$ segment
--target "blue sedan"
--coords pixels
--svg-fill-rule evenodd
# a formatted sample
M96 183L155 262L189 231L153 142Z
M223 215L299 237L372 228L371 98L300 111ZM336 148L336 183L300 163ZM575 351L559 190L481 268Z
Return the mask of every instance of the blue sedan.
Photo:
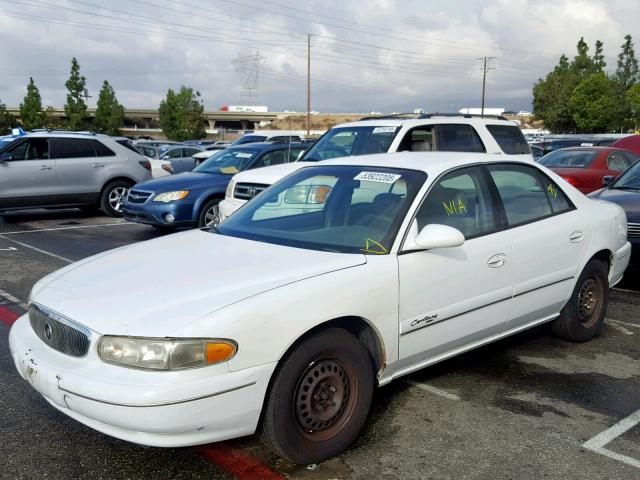
M231 147L216 153L192 171L137 184L130 190L123 207L124 218L129 221L148 224L160 229L171 230L180 227L207 227L216 226L219 222L218 203L224 198L226 189L233 175L241 171L295 161L305 149L307 145L296 143L287 144L279 143L256 143Z

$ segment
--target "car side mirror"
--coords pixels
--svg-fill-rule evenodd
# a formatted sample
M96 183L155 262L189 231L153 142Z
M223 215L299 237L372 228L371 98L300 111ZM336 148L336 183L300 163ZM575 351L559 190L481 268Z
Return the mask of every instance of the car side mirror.
M165 155L161 157L161 160L169 160L170 157L167 155Z
M602 185L606 187L607 186L608 186L612 183L615 178L615 177L611 175L607 175L602 178Z
M408 236L402 251L421 250L426 250L440 248L451 248L460 246L464 244L465 240L463 233L452 227L440 224L429 224L424 227L418 232L417 222L415 219Z
M8 155L5 157L0 157L0 163L6 163L14 160L14 156L12 155Z

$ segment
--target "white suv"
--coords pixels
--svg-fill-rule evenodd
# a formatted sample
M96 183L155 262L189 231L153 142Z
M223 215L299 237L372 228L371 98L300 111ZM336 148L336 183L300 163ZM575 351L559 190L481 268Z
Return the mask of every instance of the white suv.
M412 118L404 116L395 116L368 118L355 122L337 125L326 133L296 162L242 172L234 176L227 189L225 198L219 205L221 220L225 219L249 200L285 176L314 162L340 157L403 151L447 151L498 154L513 158L533 160L529 146L516 123L500 116L444 115L430 114Z

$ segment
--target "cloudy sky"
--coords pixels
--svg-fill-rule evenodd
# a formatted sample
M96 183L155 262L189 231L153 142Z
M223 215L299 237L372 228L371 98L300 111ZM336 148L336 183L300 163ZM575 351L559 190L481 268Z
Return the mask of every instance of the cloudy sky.
M306 36L311 33L312 77L312 109L323 112L411 111L418 106L429 111L450 111L481 104L481 56L493 56L487 78L487 106L530 111L532 83L551 69L563 52L573 56L580 35L591 45L602 39L609 67L613 68L625 34L632 33L640 51L640 0L355 0L141 0L0 0L0 44L3 52L0 64L0 102L17 107L25 94L28 77L33 76L46 105L63 106L71 56L77 57L92 96L88 103L93 107L102 81L108 79L125 107L156 108L168 89L185 84L201 91L206 109L241 104L242 86L249 74L233 60L261 53L258 93L259 103L273 111L306 109Z

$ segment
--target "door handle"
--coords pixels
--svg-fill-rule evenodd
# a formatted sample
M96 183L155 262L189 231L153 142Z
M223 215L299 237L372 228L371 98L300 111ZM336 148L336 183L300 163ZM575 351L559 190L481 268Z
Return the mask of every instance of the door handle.
M98 163L93 163L95 164L90 165L95 168L104 167L104 164Z
M52 168L52 167L44 165L42 165L41 167L40 165L40 170L51 170Z
M583 232L581 231L574 231L570 236L569 238L570 242L574 243L578 243L582 241L584 237Z
M496 254L489 258L487 262L488 266L491 268L498 268L503 266L506 262L506 255L501 253L500 254Z

